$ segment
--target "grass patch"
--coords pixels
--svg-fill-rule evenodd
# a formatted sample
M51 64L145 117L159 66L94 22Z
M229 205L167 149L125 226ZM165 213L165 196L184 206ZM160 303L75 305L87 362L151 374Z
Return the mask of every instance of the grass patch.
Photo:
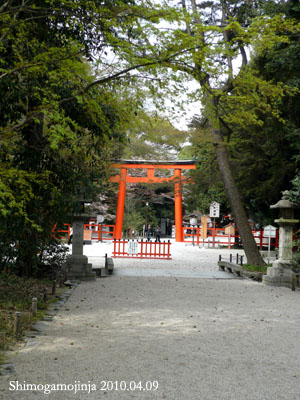
M15 312L17 311L21 312L21 328L19 338L21 340L25 330L28 330L33 323L39 320L45 315L48 305L52 302L56 300L56 296L51 296L52 282L48 280L44 280L29 278L23 278L8 274L2 273L0 276L0 363L5 362L4 351L12 347L16 342L14 331L14 322ZM31 312L32 300L33 296L38 299L38 311L37 316L33 317ZM56 295L58 295L67 289L64 288L56 290ZM47 301L44 300L45 289L49 295Z
M244 264L243 267L244 270L252 272L260 272L264 274L268 273L267 272L267 268L271 265L260 266L249 264Z

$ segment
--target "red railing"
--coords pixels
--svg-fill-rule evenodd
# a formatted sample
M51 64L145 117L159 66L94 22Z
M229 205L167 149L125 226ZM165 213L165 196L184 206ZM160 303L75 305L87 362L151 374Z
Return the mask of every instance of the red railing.
M92 223L90 224L84 224L84 230L92 230L92 240L102 241L107 240L113 240L114 233L114 229L115 225L108 225L96 224ZM111 231L109 228L113 228Z
M171 245L170 241L165 241L159 242L138 240L131 240L133 241L125 240L118 240L114 239L114 247L112 255L113 258L121 257L119 258L133 258L156 259L163 259L170 260L171 256L170 249Z
M97 224L91 223L93 224L84 224L84 230L92 230L92 240L102 241L107 240L113 240L114 232L114 225L107 225ZM57 229L57 225L55 225L53 229L52 228L53 237L57 239L65 239L69 238L70 234L71 224L65 224L63 225L67 228L65 229ZM112 230L109 229L112 228Z
M240 237L237 230L235 230L235 235L225 235L225 228L207 228L207 238L203 239L201 237L201 228L183 227L184 237L184 242L190 243L194 243L199 246L200 244L219 245L230 247L240 243ZM84 224L84 230L92 230L92 240L100 241L113 240L115 225L105 225L92 223ZM268 247L269 238L263 235L263 229L252 230L253 235L257 244L261 249L264 247ZM64 224L65 229L57 229L57 225L54 226L52 232L54 238L63 239L69 239L71 224ZM279 244L279 232L277 228L275 238L271 238L271 248L278 248ZM139 242L147 254L149 250L147 244L145 248L145 244L151 242ZM150 250L150 254L156 254L156 248L154 251Z
M71 226L70 224L64 224L65 229L57 229L57 225L55 224L52 230L52 234L54 239L65 239L69 238L70 234L70 230Z
M184 235L184 242L193 243L193 241L196 245L203 244L217 244L230 247L236 244L240 243L240 236L236 228L235 235L227 235L224 228L207 228L207 238L203 239L201 237L201 228L183 227ZM252 233L258 246L262 249L264 247L268 247L269 238L263 235L263 229L259 229L257 230L252 230ZM275 238L271 238L271 248L278 248L279 244L279 230L277 229Z

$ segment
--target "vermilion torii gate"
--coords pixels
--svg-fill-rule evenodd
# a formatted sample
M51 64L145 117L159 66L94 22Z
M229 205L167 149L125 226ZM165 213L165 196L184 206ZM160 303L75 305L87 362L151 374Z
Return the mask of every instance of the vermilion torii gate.
M115 228L114 235L115 239L122 239L122 228L123 222L126 187L126 183L161 183L170 181L174 181L175 187L175 237L177 242L184 242L182 223L182 184L185 183L185 179L181 175L182 169L195 169L196 165L194 161L135 161L124 160L120 161L117 161L111 165L114 168L120 168L120 175L117 175L110 178L111 182L119 182L119 188ZM128 169L147 169L147 177L134 177L127 174ZM155 176L155 169L165 169L174 170L173 176L169 177L159 177Z

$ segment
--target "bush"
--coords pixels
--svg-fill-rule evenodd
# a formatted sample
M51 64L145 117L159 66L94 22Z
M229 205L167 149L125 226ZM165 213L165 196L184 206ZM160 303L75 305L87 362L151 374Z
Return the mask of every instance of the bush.
M30 276L42 278L42 277L49 278L54 278L56 271L62 270L67 258L68 247L57 240L54 240L44 246L39 246L32 252L31 263L31 272ZM0 273L7 273L22 276L26 275L24 273L20 255L20 248L19 243L14 243L8 246L6 243L0 241ZM30 246L29 242L26 246ZM32 246L32 251L34 247Z
M40 260L35 271L34 276L39 277L55 278L57 271L62 271L63 267L66 262L67 254L69 250L68 246L67 246L56 241L50 244L42 249L40 255Z
M293 258L291 263L293 272L298 273L300 273L300 241L299 234L300 236L300 231L297 231L295 237L296 235L296 240L294 240L293 245L295 249L295 253L293 254Z
M292 271L296 273L300 273L300 253L299 253L295 255L294 256L292 262Z

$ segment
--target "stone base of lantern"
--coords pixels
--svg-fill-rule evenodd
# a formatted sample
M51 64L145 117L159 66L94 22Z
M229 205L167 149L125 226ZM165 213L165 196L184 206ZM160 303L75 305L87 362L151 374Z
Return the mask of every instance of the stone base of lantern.
M294 273L291 268L291 264L289 260L277 260L273 263L273 267L268 267L267 271L267 275L263 275L263 283L267 285L274 286L286 287L291 288L292 286L292 276Z
M72 255L67 258L66 264L67 274L67 279L72 280L93 280L97 277L96 276L95 272L92 272L92 264L88 262L88 258L84 255Z

